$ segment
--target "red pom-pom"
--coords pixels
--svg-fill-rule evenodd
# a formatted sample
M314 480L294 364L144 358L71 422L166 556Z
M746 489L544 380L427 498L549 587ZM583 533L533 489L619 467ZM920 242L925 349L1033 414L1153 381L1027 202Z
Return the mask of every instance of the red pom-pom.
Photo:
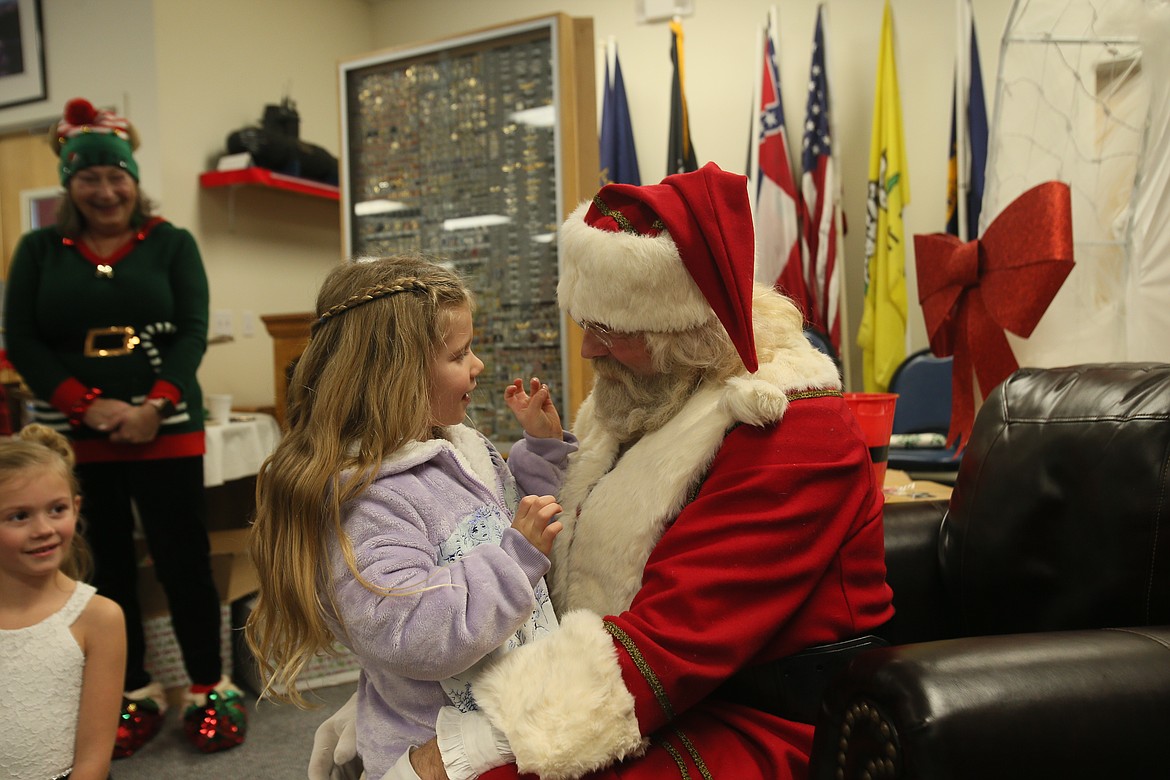
M92 124L95 120L97 116L97 111L93 105L87 100L82 98L76 98L71 100L65 105L64 118L68 123L75 125L85 125Z

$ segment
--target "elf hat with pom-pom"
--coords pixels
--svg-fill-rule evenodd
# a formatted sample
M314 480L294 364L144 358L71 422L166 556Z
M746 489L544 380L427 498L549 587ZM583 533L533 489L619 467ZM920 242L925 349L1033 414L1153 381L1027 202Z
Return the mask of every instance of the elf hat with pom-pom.
M86 167L105 165L122 168L137 181L139 177L138 168L132 152L140 145L137 133L129 121L106 110L98 110L86 99L76 98L66 104L63 117L51 131L51 142L60 159L59 170L61 185L66 186L73 175Z
M557 291L559 303L574 320L595 322L617 331L680 331L706 323L714 312L728 334L746 368L753 373L758 367L752 321L755 238L746 178L709 163L697 171L668 176L658 185L637 186L613 183L602 188L591 202L581 204L561 226L559 245L562 266Z

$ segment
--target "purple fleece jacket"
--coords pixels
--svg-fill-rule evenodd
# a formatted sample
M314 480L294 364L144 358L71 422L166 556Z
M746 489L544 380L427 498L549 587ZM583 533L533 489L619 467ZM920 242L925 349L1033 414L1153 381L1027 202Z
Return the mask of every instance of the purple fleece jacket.
M506 527L498 544L467 542L479 528L509 526L518 500L517 484L500 454L481 434L463 425L445 429L448 438L410 444L381 465L377 479L365 494L344 508L344 529L353 546L359 572L375 586L395 591L386 597L370 592L352 576L335 541L331 544L329 581L338 615L328 617L336 636L357 656L362 668L358 686L358 749L369 777L381 777L407 748L433 738L439 708L450 703L441 682L466 670L518 632L538 607L534 589L544 594L542 578L550 561L518 532ZM556 441L559 461L552 469L558 471L571 444Z

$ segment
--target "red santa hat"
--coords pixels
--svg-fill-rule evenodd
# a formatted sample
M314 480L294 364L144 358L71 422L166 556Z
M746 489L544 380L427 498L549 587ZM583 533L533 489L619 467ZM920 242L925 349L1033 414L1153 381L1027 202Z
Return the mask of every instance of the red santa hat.
M602 188L590 203L581 204L561 226L559 242L561 269L557 293L560 305L574 320L596 322L616 331L680 331L706 323L713 312L719 319L749 372L758 369L752 320L755 239L746 178L709 163L697 171L668 176L658 185L637 186L613 183Z

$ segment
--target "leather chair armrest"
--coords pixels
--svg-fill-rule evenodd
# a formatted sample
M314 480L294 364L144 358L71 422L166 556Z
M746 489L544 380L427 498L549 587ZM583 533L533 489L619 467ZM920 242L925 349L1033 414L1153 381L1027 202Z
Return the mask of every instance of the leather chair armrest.
M860 778L924 778L1020 780L1042 778L1160 777L1166 770L1165 738L1170 731L1170 626L973 637L870 650L858 655L830 685L818 716L809 776L817 780Z
M940 566L939 547L940 528L948 507L944 500L886 504L884 511L884 534L887 581L893 591L894 617L876 633L892 645L949 638L955 635L948 630L952 620L946 609L945 590Z

